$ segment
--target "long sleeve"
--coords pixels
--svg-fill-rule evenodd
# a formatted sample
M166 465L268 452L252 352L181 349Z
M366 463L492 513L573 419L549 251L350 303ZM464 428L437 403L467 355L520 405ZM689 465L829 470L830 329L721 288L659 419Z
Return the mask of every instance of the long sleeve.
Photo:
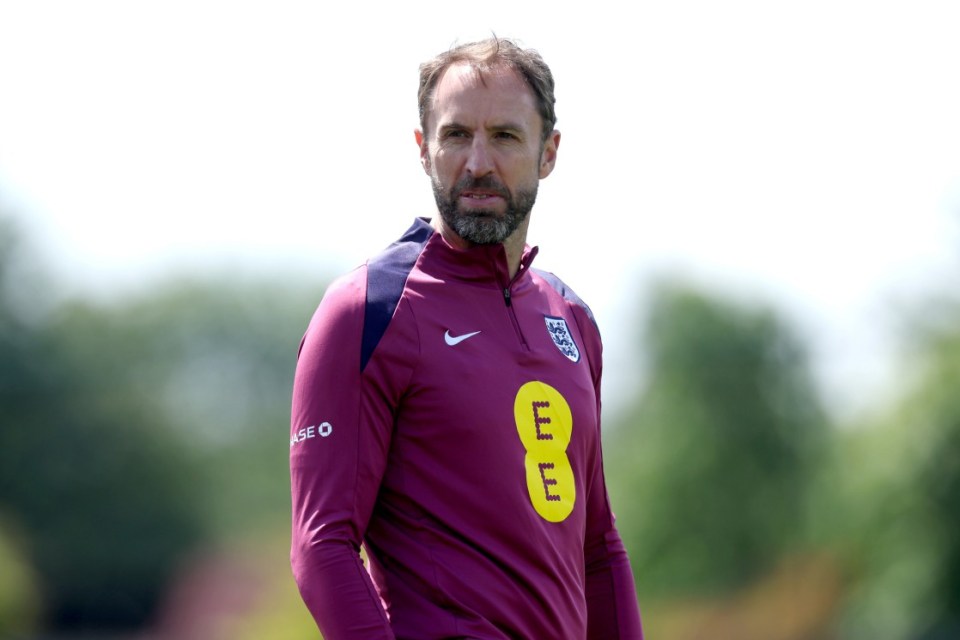
M363 640L395 638L379 596L359 556L360 546L372 512L387 459L392 429L392 410L388 400L363 379L360 363L365 285L363 268L333 285L325 295L303 339L297 364L292 401L290 458L292 509L291 565L302 597L324 636L330 640Z
M577 310L578 323L585 336L587 356L590 362L597 403L598 433L593 467L587 499L587 516L584 554L586 575L586 595L588 614L588 640L642 640L643 632L632 570L627 553L615 525L604 478L599 424L601 409L602 345L591 316Z
M639 610L632 572L629 560L608 508L604 509L598 505L591 504L588 508L597 509L597 520L588 523L588 537L585 549L586 579L586 595L588 611L588 640L642 640L643 636ZM602 483L594 485L590 502L606 502L606 492ZM602 525L605 521L610 524L605 529ZM596 497L592 494L603 494Z

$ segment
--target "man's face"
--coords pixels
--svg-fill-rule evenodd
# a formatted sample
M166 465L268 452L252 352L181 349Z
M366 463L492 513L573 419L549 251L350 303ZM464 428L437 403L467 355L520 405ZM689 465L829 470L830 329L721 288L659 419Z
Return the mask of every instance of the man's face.
M549 175L554 166L559 135L555 130L543 144L541 122L533 93L519 75L508 67L497 67L483 72L482 78L473 67L461 64L449 68L438 83L427 119L427 132L416 132L423 167L431 179L439 213L444 223L462 239L474 244L491 244L503 242L523 223L535 203L539 180Z

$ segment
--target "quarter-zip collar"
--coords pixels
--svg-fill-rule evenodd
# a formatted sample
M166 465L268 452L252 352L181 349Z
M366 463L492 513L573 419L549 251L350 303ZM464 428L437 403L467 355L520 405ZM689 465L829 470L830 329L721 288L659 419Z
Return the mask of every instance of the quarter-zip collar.
M519 268L513 279L509 279L509 266L507 262L506 252L502 244L488 245L477 245L464 250L452 246L435 230L427 242L418 264L423 272L440 280L451 279L513 291L529 279L528 273L531 265L538 252L538 247L525 246ZM428 218L418 218L407 234L423 226L431 226Z

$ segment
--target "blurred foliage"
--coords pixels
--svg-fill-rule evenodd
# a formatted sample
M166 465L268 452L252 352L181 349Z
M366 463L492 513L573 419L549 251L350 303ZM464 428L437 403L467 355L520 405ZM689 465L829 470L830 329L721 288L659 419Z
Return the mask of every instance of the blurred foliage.
M287 466L289 401L298 342L324 288L318 277L299 274L300 287L280 286L290 279L274 273L253 279L230 273L167 281L114 301L57 301L22 239L0 215L0 637L145 637L165 639L272 638L295 640L317 637L317 630L297 595L288 564L289 506ZM648 637L663 639L809 640L816 638L929 640L960 636L960 304L943 299L923 304L922 321L911 326L900 384L853 424L831 424L813 384L803 337L774 309L669 280L655 288L635 347L645 370L632 405L604 421L607 480L618 524L634 565Z
M0 518L0 637L12 637L25 634L35 627L40 611L40 595L36 577L32 568L25 558L21 550L23 546L14 534L5 525L4 519Z
M927 316L939 319L936 326L922 322L911 325L910 349L902 370L904 393L872 423L840 435L838 441L845 472L835 474L839 481L833 486L842 516L836 518L835 534L842 542L843 554L850 564L853 580L843 620L844 637L859 638L889 637L935 639L960 637L960 394L960 305L942 300Z
M289 519L288 479L276 471L286 468L290 393L299 339L322 292L322 285L300 290L278 286L274 280L250 281L222 279L172 281L139 299L125 300L121 305L104 308L83 304L71 305L62 310L57 335L80 332L86 338L65 343L62 349L81 362L96 360L122 374L126 388L123 395L150 415L162 417L163 431L187 447L192 457L191 468L202 476L190 481L192 498L202 501L203 521L217 535L230 535L237 531Z
M265 597L261 598L254 607L225 626L225 637L234 640L260 640L267 638L274 640L316 640L319 636L319 632L309 612L300 598L296 583L292 580L287 562L265 564L263 571L263 577ZM289 536L284 536L273 541L267 548L272 549L285 560L288 556Z
M664 284L652 299L644 343L649 349L649 384L623 421L629 424L610 433L608 471L616 480L611 488L636 572L643 577L638 586L645 596L664 597L679 594L703 595L743 587L772 568L802 533L809 505L807 485L825 445L826 427L798 337L771 311L744 307L709 297L685 286Z
M111 304L80 301L62 304L43 313L23 308L23 296L6 295L24 288L10 279L19 272L16 235L9 225L0 228L0 419L0 510L22 534L23 549L43 595L43 626L50 629L134 629L150 620L181 563L193 552L232 537L253 536L260 529L288 527L289 505L286 465L289 398L298 339L320 294L317 289L295 291L277 287L273 278L262 282L186 281L167 284L141 297ZM17 592L27 593L33 588L25 576Z
M654 293L642 343L648 357L648 382L629 411L608 422L606 441L608 482L619 525L632 559L649 636L677 640L702 637L761 640L823 638L931 640L960 637L960 321L960 306L942 301L922 317L938 317L937 326L911 325L910 349L896 393L878 399L873 413L854 424L831 425L821 409L800 338L772 310L713 297L693 287L668 282Z
M908 407L913 423L922 425L914 436L926 441L917 465L918 494L928 497L923 503L930 515L930 543L937 551L938 562L934 566L931 604L935 618L950 620L953 633L960 634L960 313L956 313L951 329L939 335L933 335L926 346L925 361L927 365L920 387Z

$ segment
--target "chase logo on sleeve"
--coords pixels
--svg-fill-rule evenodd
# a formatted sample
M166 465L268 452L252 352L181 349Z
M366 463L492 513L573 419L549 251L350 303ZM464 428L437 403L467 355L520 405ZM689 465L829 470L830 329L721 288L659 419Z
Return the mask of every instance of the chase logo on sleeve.
M556 346L561 353L573 362L578 362L580 358L580 353L572 335L566 322L563 318L544 316L548 333Z
M290 443L291 449L296 444L318 437L325 438L331 435L333 428L329 422L324 422L318 425L313 425L306 427L300 429L291 436Z

